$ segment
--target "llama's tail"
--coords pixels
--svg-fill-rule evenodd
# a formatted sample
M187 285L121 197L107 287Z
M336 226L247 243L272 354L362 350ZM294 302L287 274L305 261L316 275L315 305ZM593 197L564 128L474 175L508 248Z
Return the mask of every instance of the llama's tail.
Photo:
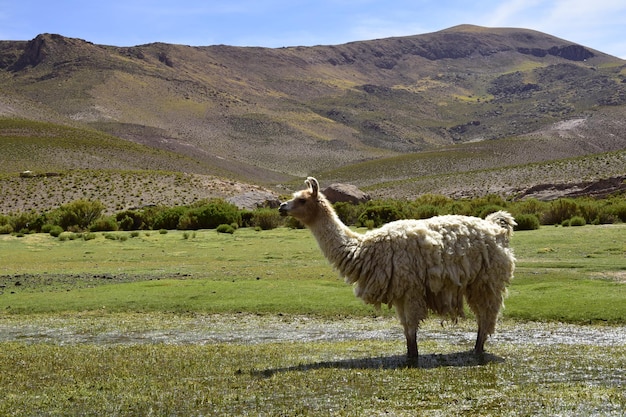
M484 220L490 221L497 224L502 227L506 231L506 235L507 239L511 237L513 233L514 228L517 224L515 221L513 216L509 213L505 211L497 211L487 216Z

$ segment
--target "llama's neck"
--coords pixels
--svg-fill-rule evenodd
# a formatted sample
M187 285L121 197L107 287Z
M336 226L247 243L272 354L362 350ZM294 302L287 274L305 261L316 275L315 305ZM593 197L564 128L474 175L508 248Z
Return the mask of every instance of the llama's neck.
M333 210L326 210L308 226L315 237L322 251L327 259L338 268L348 254L354 251L362 239L362 235L354 232L341 222Z

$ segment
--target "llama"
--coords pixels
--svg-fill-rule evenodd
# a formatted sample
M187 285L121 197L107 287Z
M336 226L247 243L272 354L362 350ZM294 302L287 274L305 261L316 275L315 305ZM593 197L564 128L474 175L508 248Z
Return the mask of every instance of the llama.
M319 182L314 178L309 176L305 183L308 189L294 193L293 198L281 204L279 210L282 216L292 215L310 229L324 255L354 289L356 296L378 308L383 304L395 307L397 315L404 329L408 358L418 358L417 333L420 324L427 316L429 310L455 321L463 315L463 298L477 317L478 329L474 352L482 355L486 338L495 331L496 320L506 294L506 287L513 275L515 259L508 243L516 223L509 213L501 211L489 215L486 219L457 215L445 215L422 220L398 220L363 234L354 232L341 222L330 203L319 190Z

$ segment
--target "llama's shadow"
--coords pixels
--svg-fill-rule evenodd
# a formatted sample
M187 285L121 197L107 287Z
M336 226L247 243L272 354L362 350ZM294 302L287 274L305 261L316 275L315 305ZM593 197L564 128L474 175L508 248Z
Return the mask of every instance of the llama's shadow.
M501 363L505 361L502 357L486 353L478 355L471 351L443 354L432 354L420 355L418 359L410 359L403 355L354 359L348 359L333 361L327 361L305 364L289 367L252 371L252 375L263 377L270 377L274 374L291 371L306 371L331 368L338 369L382 369L387 370L411 368L430 369L444 367L472 367L485 365L489 363Z

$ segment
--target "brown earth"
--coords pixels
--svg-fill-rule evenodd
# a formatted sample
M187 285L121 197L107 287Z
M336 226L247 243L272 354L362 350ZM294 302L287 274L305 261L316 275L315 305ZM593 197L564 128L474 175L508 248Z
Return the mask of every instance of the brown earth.
M576 186L626 175L623 153L626 148L626 61L537 31L463 25L432 33L327 46L270 49L217 46L195 47L157 43L121 48L45 33L29 41L0 41L0 126L6 118L18 118L74 128L68 139L62 129L53 128L56 140L44 142L48 134L37 126L35 135L12 130L1 132L0 138L10 140L0 167L4 194L3 212L55 205L84 194L106 200L110 209L163 201L183 203L199 198L234 195L236 191L208 187L202 192L191 181L187 184L154 177L161 187L142 186L143 171L156 169L240 184L253 184L280 194L300 187L304 176L314 175L326 185L335 182L353 184L377 197L406 198L430 191L455 197L496 193L511 196L553 183L555 196L562 184ZM14 181L20 171L59 172L77 181L77 192L63 191L69 184L42 189ZM138 178L112 199L96 178L100 170L117 170ZM98 133L111 145L104 148L81 142L81 137ZM93 183L91 188L69 170L86 170ZM139 144L131 149L122 144Z

